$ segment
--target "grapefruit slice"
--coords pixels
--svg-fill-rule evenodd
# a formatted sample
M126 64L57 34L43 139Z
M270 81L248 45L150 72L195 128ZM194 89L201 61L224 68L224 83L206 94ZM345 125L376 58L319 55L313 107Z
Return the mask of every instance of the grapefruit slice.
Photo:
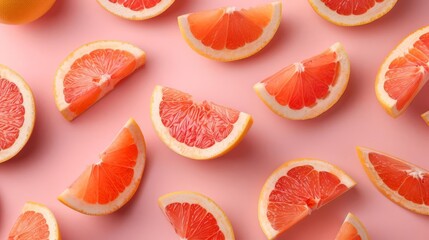
M163 142L173 151L185 157L198 160L212 159L221 156L234 148L242 139L252 125L252 117L245 113L207 101L198 102L193 99L191 95L168 87L156 86L152 96L151 107L151 115L153 126Z
M116 41L98 41L84 45L76 50L66 58L57 71L55 78L54 87L55 99L57 107L67 120L72 120L86 110L114 88L121 80L129 75L145 63L145 53L140 49L128 43Z
M227 7L183 15L178 17L178 22L182 35L190 46L193 49L198 53L208 58L220 61L232 61L246 58L258 52L268 44L274 36L279 26L281 19L282 7L281 0L270 3L246 9L238 9L234 7Z
M287 162L278 168L275 172L270 175L262 189L259 200L258 213L259 221L262 229L268 239L274 239L281 234L313 212L341 195L354 186L355 183L348 175L338 168L326 162L312 159L300 159Z
M296 120L303 120L316 117L326 111L337 102L344 92L347 86L350 74L350 62L344 49L340 43L335 43L326 51L316 56L288 66L271 76L255 85L254 89L262 101L275 113L285 118Z
M368 240L370 239L364 225L361 222L356 216L351 213L348 213L335 239L336 240Z
M27 202L24 206L19 216L11 230L8 236L8 240L36 240L34 239L43 240L59 240L61 239L58 226L55 217L51 211L45 206L41 204L32 202Z
M326 20L340 26L352 26L363 25L374 21L380 18L389 12L395 5L398 0L309 0L311 5L317 14L318 14Z
M215 202L209 198L201 194L193 192L176 192L167 194L159 198L158 203L161 209L171 224L174 228L176 233L179 237L179 239L194 240L210 239L211 240L233 240L235 239L232 227L230 222L225 214Z
M32 91L22 77L6 66L0 65L0 163L8 160L18 154L28 141L33 130L35 122L35 104Z
M407 37L387 56L380 68L375 83L375 89L378 100L386 111L393 117L397 117L404 112L417 94L428 80L429 76L428 72L429 70L429 26L418 30Z
M117 210L126 204L132 197L136 191L140 183L142 177L145 164L146 150L144 138L137 123L131 118L120 131L114 140L104 152L100 154L100 161L90 166L76 179L74 183L57 198L67 206L79 212L90 215L104 215L109 214Z
M421 116L428 126L429 124L429 111L426 112L422 114L421 115Z
M425 215L429 215L429 173L428 171L410 163L377 151L361 147L357 147L357 151L362 165L371 181L383 195L400 206L417 213Z
M165 11L173 4L175 0L96 0L104 9L113 14L120 17L131 20L143 20L147 19L152 18L159 15Z

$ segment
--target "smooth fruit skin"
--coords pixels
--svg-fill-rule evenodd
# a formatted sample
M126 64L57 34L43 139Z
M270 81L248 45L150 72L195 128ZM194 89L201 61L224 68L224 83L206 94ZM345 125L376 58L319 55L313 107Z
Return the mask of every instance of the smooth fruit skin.
M44 15L54 4L56 0L0 0L0 23L15 25L24 24L34 21Z

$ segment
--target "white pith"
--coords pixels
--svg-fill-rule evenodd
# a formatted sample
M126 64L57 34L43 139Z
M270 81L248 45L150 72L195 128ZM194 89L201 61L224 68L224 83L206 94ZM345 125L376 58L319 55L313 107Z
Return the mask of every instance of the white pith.
M176 203L182 203L197 204L212 214L217 221L220 230L224 235L226 240L234 240L235 238L231 223L230 222L226 215L220 207L211 199L199 193L185 191L181 192L175 192L167 194L162 196L158 199L158 204L165 215L165 209L169 204Z
M117 16L125 18L131 20L143 20L147 19L152 18L159 15L165 11L173 4L175 0L163 0L153 7L151 8L145 8L139 11L135 11L125 7L121 4L113 3L108 0L97 0L98 3L104 8L111 13Z
M384 61L379 70L376 79L375 87L376 95L379 101L389 114L395 117L399 116L405 111L412 100L405 106L399 111L396 107L397 100L391 98L385 90L384 87L386 80L385 76L387 71L389 70L389 66L393 60L399 57L403 56L408 53L411 48L413 48L414 43L419 40L422 35L429 32L429 26L422 28L411 34L406 38L392 51L390 53ZM416 96L421 89L429 79L429 74L426 74L422 82L413 96L412 99ZM422 68L422 72L425 72L424 68Z
M275 98L276 97L269 94L265 87L265 83L260 82L254 85L254 89L258 95L271 110L282 117L294 120L302 120L314 118L325 112L335 104L343 94L348 84L350 73L350 63L346 52L340 43L336 43L330 47L331 52L336 52L340 70L339 72L334 86L330 86L328 95L323 99L317 99L315 105L308 107L304 107L298 110L292 109L288 106L280 105ZM298 72L305 70L302 63L294 63L295 66Z
M275 185L280 178L286 175L289 170L296 167L300 166L309 165L313 167L316 171L325 171L331 173L339 178L342 184L343 184L349 189L356 185L355 181L352 179L340 169L326 162L318 160L312 159L298 159L287 162L274 171L269 177L266 181L264 185L260 194L259 202L258 207L258 216L260 225L263 231L268 239L275 239L280 232L272 227L270 222L267 216L268 205L269 201L268 201L270 193L275 189Z
M151 117L154 128L165 144L173 151L185 157L197 160L204 160L218 157L224 154L232 146L237 144L243 136L241 135L250 127L249 124L252 124L252 117L248 114L240 112L238 120L233 125L233 129L227 137L220 142L216 142L213 146L203 149L189 146L184 143L178 141L170 135L169 128L165 127L161 119L159 106L163 96L162 90L163 86L156 86L152 95L151 106Z
M22 214L29 211L34 211L34 212L42 214L45 219L48 226L49 232L49 240L57 240L61 239L60 235L59 234L59 230L57 222L55 217L53 213L45 206L41 204L32 202L26 202L24 206L21 211L21 215Z
M250 43L245 44L244 46L233 50L229 49L216 50L206 46L199 40L194 37L190 29L187 18L190 14L183 15L178 17L179 26L183 36L187 39L186 40L196 51L204 56L221 61L232 61L242 59L246 57L250 56L256 53L268 44L274 36L279 26L282 12L282 5L281 1L277 1L271 3L273 7L273 14L270 23L264 28L261 36L256 40ZM232 12L238 10L234 7L228 7L223 10L227 13Z
M128 43L117 41L97 41L82 46L71 53L62 63L58 69L56 73L54 84L54 91L56 104L59 111L63 114L66 119L70 120L74 119L77 115L69 110L70 103L65 102L65 97L63 92L64 88L64 79L67 73L70 71L71 67L76 60L93 51L99 49L105 49L122 50L133 54L137 62L136 69L143 65L145 62L145 52L137 47L132 45ZM100 99L114 88L104 88L97 101ZM104 76L104 80L108 80L105 78L108 76Z
M417 204L413 202L408 200L397 192L389 188L383 181L379 176L377 172L372 164L369 159L369 153L376 153L382 155L388 156L387 154L386 154L369 149L368 148L358 147L358 153L361 159L362 164L363 164L371 178L371 180L375 186L391 200L399 205L412 211L420 213L420 214L429 215L429 206L424 204ZM421 178L423 173L427 173L429 172L417 166L404 161L395 157L389 156L394 159L412 167L413 170L405 172L410 176L416 178Z
M6 161L10 159L20 152L22 148L26 145L32 133L34 127L36 111L35 107L35 103L32 92L30 88L22 77L12 70L6 66L0 65L0 78L3 78L13 83L17 86L19 90L22 95L23 101L22 106L24 106L25 111L24 116L24 120L23 124L19 130L19 136L15 141L12 146L6 149L0 149L0 163Z
M352 14L347 16L339 14L335 11L326 6L325 3L320 0L309 0L310 4L317 13L327 20L335 24L343 26L353 26L366 24L376 20L383 16L391 10L395 5L398 0L385 0L380 3L375 3L374 7L373 7L363 14L359 15L354 15Z
M93 204L86 202L79 198L77 198L69 188L64 191L59 197L58 199L66 205L77 211L90 215L105 215L113 212L117 210L123 206L131 199L138 187L140 183L143 173L145 165L146 159L146 150L144 137L139 127L132 117L125 125L123 128L128 128L137 146L138 153L136 161L136 164L133 169L134 173L133 178L129 186L124 189L115 200L106 204ZM100 164L101 162L97 163Z

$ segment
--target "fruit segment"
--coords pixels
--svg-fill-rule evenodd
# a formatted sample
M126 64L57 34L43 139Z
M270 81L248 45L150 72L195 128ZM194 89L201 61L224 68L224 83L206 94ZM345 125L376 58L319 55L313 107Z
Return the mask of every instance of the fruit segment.
M113 14L120 17L131 20L143 20L155 17L159 15L165 11L173 4L175 0L96 0L104 9Z
M271 3L244 9L238 9L234 7L227 7L182 15L178 19L179 25L182 35L190 46L197 52L202 55L209 58L220 61L232 61L242 59L250 56L258 52L268 44L274 36L280 24L282 7L281 1L276 1Z
M335 239L336 240L369 240L369 237L367 232L364 226L360 220L354 215L352 213L348 213Z

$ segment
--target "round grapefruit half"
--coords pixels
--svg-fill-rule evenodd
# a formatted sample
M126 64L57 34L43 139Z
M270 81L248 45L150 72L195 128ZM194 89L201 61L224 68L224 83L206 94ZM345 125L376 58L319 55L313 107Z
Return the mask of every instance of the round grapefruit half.
M163 142L173 151L185 157L198 160L212 159L221 156L234 148L242 139L246 134L252 124L252 117L245 113L207 101L198 102L194 100L191 95L168 87L156 86L152 95L151 108L151 115L153 126Z
M6 66L0 65L0 163L9 160L21 151L28 141L32 133L35 122L35 104L32 92L30 88L21 76Z
M238 9L235 7L226 7L183 15L178 17L178 22L182 35L191 48L200 54L208 58L220 61L232 61L246 58L258 52L268 44L274 36L280 24L281 20L282 7L281 0L245 9Z
M143 20L155 17L159 15L165 11L173 4L175 0L96 0L104 9L113 14L120 17L131 20Z
M108 93L124 78L131 74L145 63L145 52L138 48L128 43L117 41L97 41L82 46L71 53L63 62L58 69L55 77L54 86L54 92L56 104L59 110L67 120L71 121L85 111Z
M199 193L183 191L181 192L175 192L167 194L159 198L158 203L161 209L175 230L180 239L193 240L209 239L214 240L234 240L235 238L232 226L226 215L218 205L211 199Z
M398 0L309 0L309 2L316 13L318 14L326 20L340 26L352 26L363 25L374 21L380 18L386 14L394 7Z
M59 231L58 225L54 215L47 207L41 204L33 202L27 202L24 206L18 218L12 228L8 236L7 240L33 240L37 239L44 240L60 240L61 238Z
M350 73L350 63L347 55L343 47L340 43L334 43L329 49L318 55L302 61L290 65L264 80L254 85L254 89L261 100L275 113L285 118L296 120L302 120L314 118L325 112L335 104L343 94L348 84Z
M368 240L370 239L368 235L367 231L365 227L359 219L354 215L352 213L348 213L335 239L336 240Z
M274 239L281 234L316 210L340 196L354 186L356 182L340 169L326 162L312 159L298 159L287 162L281 166L270 175L262 189L259 200L258 211L259 222L262 229L268 239Z
M374 186L386 197L400 206L417 213L425 215L429 215L429 172L426 170L408 162L371 149L361 147L357 147L357 150L360 161L364 169Z
M73 184L62 193L58 199L67 206L79 212L90 215L104 215L109 214L117 210L123 206L131 199L138 188L142 177L146 159L146 150L144 138L139 127L134 119L130 119L121 130L107 149L99 155L100 161L90 166L75 180Z
M382 64L377 75L375 83L375 91L378 100L384 109L393 117L397 117L404 112L421 89L429 79L429 26L418 30L407 37L395 48L389 54Z

